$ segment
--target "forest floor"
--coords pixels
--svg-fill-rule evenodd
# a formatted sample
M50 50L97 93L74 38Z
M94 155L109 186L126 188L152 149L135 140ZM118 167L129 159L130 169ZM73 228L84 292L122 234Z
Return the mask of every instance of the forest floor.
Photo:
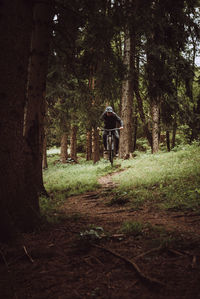
M129 203L122 205L116 204L110 205L112 194L112 190L115 186L111 177L117 173L103 177L99 180L101 188L85 194L68 198L59 212L63 219L60 223L50 225L39 232L32 234L25 234L16 247L2 247L0 254L0 290L1 298L36 298L40 299L47 298L57 299L78 298L200 298L200 214L169 211L161 211L149 203L137 210L130 209ZM142 229L131 233L124 232L121 228L124 222L144 223Z

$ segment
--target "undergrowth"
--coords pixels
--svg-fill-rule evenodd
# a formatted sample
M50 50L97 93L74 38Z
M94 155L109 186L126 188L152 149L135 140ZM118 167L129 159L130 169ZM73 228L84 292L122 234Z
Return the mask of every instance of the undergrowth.
M50 198L40 197L40 206L42 214L49 215L53 215L58 208L63 202L67 200L67 197L74 195L82 194L88 191L94 190L99 187L98 178L105 175L113 172L119 168L119 164L115 164L116 167L112 167L108 161L103 160L95 164L81 160L79 164L68 163L64 164L61 163L58 155L53 155L48 158L48 169L44 171L44 184L47 192L50 196Z
M144 154L138 156L132 160L122 162L122 167L125 168L129 167L126 172L121 172L118 177L112 178L120 184L118 188L115 192L119 198L120 193L123 195L126 191L126 200L128 198L133 209L139 209L145 202L150 202L157 207L168 210L195 210L200 208L200 148L198 144L191 146L186 146L181 149L167 153L151 154Z
M107 205L129 205L130 209L135 210L140 209L145 204L152 204L155 208L179 211L192 211L200 209L200 148L198 144L193 144L195 145L178 148L170 152L161 152L157 154L145 153L137 152L134 158L129 160L115 160L115 167L111 167L108 161L103 160L95 164L88 162L81 158L78 164L69 163L61 164L57 155L49 157L49 168L44 171L44 181L45 187L51 199L41 198L40 203L42 213L53 215L58 208L69 196L81 194L88 191L94 190L99 187L98 178L105 175L120 169L126 169L117 176L112 179L118 183L118 188L111 190L111 201Z

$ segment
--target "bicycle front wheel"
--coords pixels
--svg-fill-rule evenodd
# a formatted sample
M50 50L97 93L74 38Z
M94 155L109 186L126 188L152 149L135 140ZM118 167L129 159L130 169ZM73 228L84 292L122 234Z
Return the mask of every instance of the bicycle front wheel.
M114 152L112 148L112 143L113 141L111 136L109 136L108 141L109 155L109 159L112 166L113 166L113 160Z

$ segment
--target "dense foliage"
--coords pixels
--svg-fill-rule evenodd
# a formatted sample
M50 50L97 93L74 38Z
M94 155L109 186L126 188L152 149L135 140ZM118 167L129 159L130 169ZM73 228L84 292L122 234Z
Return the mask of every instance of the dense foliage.
M56 10L54 20L54 27L49 67L47 100L49 104L48 109L50 128L48 132L48 145L59 145L63 130L70 132L70 123L75 121L80 130L78 136L85 148L85 138L80 139L83 134L89 128L97 126L99 117L107 104L112 105L116 111L120 114L121 100L121 86L126 74L126 68L123 64L124 34L127 28L134 39L133 62L129 75L135 83L134 88L135 94L139 91L143 103L144 113L151 129L150 105L153 100L159 103L160 115L160 121L159 126L161 135L166 131L175 134L175 130L183 128L189 142L199 138L200 117L199 106L200 92L198 83L199 77L199 69L195 64L195 60L198 54L199 39L200 35L199 28L199 14L198 1L129 1L64 1L56 1ZM133 123L139 112L138 104L134 95ZM145 135L139 119L137 125L138 137ZM172 140L172 147L176 142Z

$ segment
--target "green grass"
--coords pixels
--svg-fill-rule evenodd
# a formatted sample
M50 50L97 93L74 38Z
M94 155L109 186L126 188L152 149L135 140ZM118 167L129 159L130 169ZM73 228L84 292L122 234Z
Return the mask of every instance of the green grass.
M114 171L120 166L116 164L116 168L111 166L107 160L103 160L95 164L91 161L87 162L83 159L79 158L80 164L69 163L63 164L60 162L60 158L58 154L53 154L48 156L48 169L44 170L43 175L44 185L47 192L50 196L50 198L40 197L40 204L41 214L45 216L49 222L56 222L62 220L63 216L57 211L62 203L67 200L67 197L84 193L95 189L99 187L98 178Z
M194 210L200 207L200 148L197 144L192 146L186 146L175 152L172 151L168 153L160 153L155 155L149 154L142 154L131 160L127 161L122 161L122 168L129 167L127 171L123 172L117 177L114 178L120 185L116 192L117 194L127 192L133 208L137 209L147 201L151 201L155 205L160 208L166 209L183 210Z
M121 231L123 233L137 236L138 235L142 235L143 230L144 226L142 223L136 221L132 222L134 221L127 221L122 224Z
M49 168L44 171L44 184L46 189L50 196L50 199L41 198L40 203L42 213L56 214L59 206L66 200L68 196L81 194L88 191L98 188L98 178L121 168L126 170L112 179L119 183L119 187L111 191L112 198L109 205L129 205L130 208L135 210L139 209L146 203L152 204L155 207L160 209L184 211L200 209L200 147L196 144L177 148L173 151L165 153L161 152L158 154L153 155L149 152L143 153L137 152L135 158L128 160L115 160L116 167L112 168L109 162L105 160L100 161L94 165L92 162L86 162L82 157L79 164L72 164L68 163L64 164L60 163L58 155L52 155L48 157L48 162Z
M44 172L44 182L47 192L55 196L62 195L67 196L80 194L90 190L93 190L99 186L97 179L102 176L113 171L109 163L101 161L101 162L94 164L90 162L86 162L83 164L65 164L57 163L53 166L48 169Z

